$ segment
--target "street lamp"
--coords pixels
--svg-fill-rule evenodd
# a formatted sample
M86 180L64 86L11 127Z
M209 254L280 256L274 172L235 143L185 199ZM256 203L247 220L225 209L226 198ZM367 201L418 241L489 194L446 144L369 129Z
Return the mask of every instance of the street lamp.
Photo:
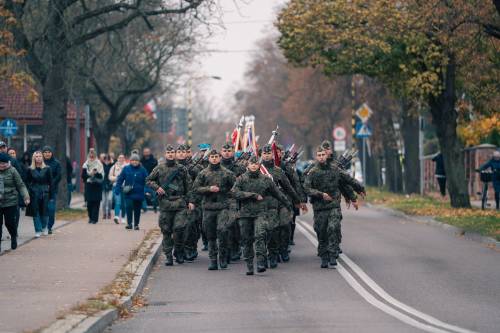
M205 79L222 80L222 77L213 75L211 76L204 76L192 77L189 79L188 86L188 108L187 120L188 134L187 143L190 147L192 144L192 121L193 117L192 106L192 81L196 79Z

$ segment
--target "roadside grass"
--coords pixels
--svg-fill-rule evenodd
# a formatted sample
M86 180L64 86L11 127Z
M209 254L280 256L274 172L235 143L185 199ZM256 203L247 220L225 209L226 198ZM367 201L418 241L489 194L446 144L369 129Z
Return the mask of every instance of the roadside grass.
M61 209L56 212L56 218L59 220L69 221L73 221L85 219L87 218L87 212L85 209L77 208L64 208L66 209Z
M405 195L392 193L379 188L371 187L367 189L367 196L365 201L377 205L383 205L401 211L405 214L419 216L433 216L436 220L459 227L465 230L479 233L483 235L492 237L500 241L500 212L490 209L486 210L482 210L478 208L466 209L461 208L457 209L450 206L449 201L439 197L415 195Z

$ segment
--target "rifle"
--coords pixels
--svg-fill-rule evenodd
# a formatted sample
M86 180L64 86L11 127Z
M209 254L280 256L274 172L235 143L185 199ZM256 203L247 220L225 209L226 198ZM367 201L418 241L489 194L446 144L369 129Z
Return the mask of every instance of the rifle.
M356 157L356 156L358 152L356 149L349 149L351 150L346 150L341 156L336 159L333 160L334 164L338 167L343 170L346 170L354 157Z

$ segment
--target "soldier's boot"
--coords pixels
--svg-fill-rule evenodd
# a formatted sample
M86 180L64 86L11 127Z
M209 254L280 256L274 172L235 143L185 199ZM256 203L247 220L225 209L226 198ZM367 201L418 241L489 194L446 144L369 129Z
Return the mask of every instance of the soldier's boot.
M178 256L176 256L176 262L179 264L183 264L184 262L184 256L180 255Z
M272 269L277 268L278 264L277 260L277 256L276 255L272 255L271 257L270 255L269 263L269 267Z
M204 243L202 250L203 251L208 251L208 242L206 243Z
M246 275L250 276L253 275L254 275L254 267L253 262L247 262L247 270Z
M199 255L197 250L194 250L193 253L193 259L196 259L198 256Z
M262 273L266 271L266 263L262 261L259 261L257 264L257 271L258 273Z
M166 257L165 266L173 266L173 256L171 255L167 255Z
M194 261L193 252L192 250L185 250L184 260L187 262L192 262Z
M218 265L217 260L210 260L210 264L209 265L208 270L218 270Z
M290 259L288 252L289 251L286 251L282 253L281 258L283 262L288 262Z
M277 255L277 263L281 263L282 262L282 258L281 255Z
M227 258L226 260L227 256L223 256L220 258L220 262L219 264L221 269L227 269L228 265Z
M332 256L329 261L329 265L333 267L337 266L337 261L335 257L336 256Z
M321 260L321 268L328 268L328 257L322 257Z
M338 253L341 254L344 252L342 250L339 246L338 248Z

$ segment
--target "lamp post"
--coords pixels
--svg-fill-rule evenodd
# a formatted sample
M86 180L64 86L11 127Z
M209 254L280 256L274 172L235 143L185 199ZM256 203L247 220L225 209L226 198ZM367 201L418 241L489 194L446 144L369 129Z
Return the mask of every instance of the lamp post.
M188 82L188 93L187 102L188 106L187 111L187 143L190 147L192 144L192 122L193 118L192 105L192 81L196 79L206 79L221 80L223 79L219 76L200 76L196 77L191 77Z

